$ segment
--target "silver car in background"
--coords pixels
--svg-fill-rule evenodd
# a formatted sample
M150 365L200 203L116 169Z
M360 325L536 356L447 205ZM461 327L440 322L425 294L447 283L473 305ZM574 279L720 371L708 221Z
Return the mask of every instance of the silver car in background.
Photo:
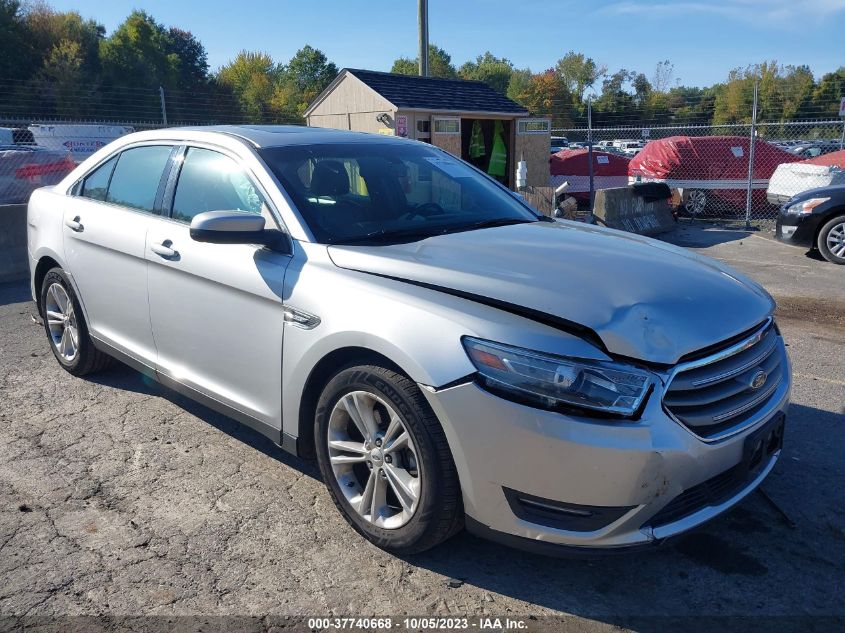
M773 317L774 301L758 284L716 262L654 240L603 228L541 217L500 184L436 147L403 139L311 128L230 126L157 130L126 135L94 154L56 186L35 191L28 207L28 242L33 288L50 346L60 365L77 377L102 369L114 358L251 427L298 456L315 457L338 510L358 532L381 548L404 554L431 548L466 526L471 531L515 546L546 550L623 548L657 543L713 518L742 499L768 475L780 454L791 380L789 359Z

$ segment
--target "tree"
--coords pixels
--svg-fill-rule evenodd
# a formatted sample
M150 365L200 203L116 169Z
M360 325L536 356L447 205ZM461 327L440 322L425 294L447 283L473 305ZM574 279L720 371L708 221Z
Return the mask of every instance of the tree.
M730 72L728 80L717 93L713 120L714 124L737 123L749 123L752 117L754 84L758 85L758 121L781 121L793 119L802 110L806 115L811 116L814 92L814 81L810 69L805 66L781 66L775 60L747 66L743 69L735 69Z
M168 31L166 41L166 52L170 55L175 55L177 59L176 64L176 71L180 88L190 88L203 85L207 82L209 69L206 50L202 44L191 32L172 26Z
M218 71L217 80L220 85L230 89L238 101L245 116L254 122L261 122L270 112L270 104L279 81L281 70L268 54L257 52L241 51L234 59Z
M514 101L519 102L522 97L528 90L532 75L530 69L514 69L509 80L506 96Z
M104 77L108 83L114 86L157 88L161 86L167 87L177 85L180 69L180 60L177 54L172 51L168 32L148 14L144 11L135 10L127 18L100 46L100 54Z
M85 62L81 45L76 41L65 39L53 46L38 77L43 80L39 90L41 98L51 101L54 106L56 115L63 117L81 116L86 105L80 98L80 86L84 86Z
M810 110L809 115L815 117L834 117L838 116L840 97L845 95L845 65L833 72L823 75L814 88L812 92L810 105L808 109Z
M625 69L621 69L605 77L602 82L602 90L601 94L594 104L594 109L599 112L622 114L633 109L634 100L631 94L625 91L625 85L632 82L636 79L636 74Z
M668 59L657 63L655 71L650 83L654 92L665 93L672 87L672 83L674 76L674 66Z
M458 70L458 75L464 79L482 81L503 94L507 92L511 77L513 73L513 65L507 58L497 58L489 51L477 57L475 61L467 61Z
M553 126L562 127L571 125L570 109L572 97L566 86L554 69L549 69L542 73L530 75L527 81L519 80L520 86L514 85L508 92L509 96L527 108L532 114L551 117Z
M35 60L35 51L31 44L31 34L25 21L19 0L0 0L0 78L7 79L23 79L29 76L36 65Z
M641 108L647 106L650 97L653 91L652 85L643 73L638 73L632 75L631 84L634 89L634 98L637 105Z
M57 12L44 2L37 2L27 5L25 18L31 38L32 45L35 50L34 61L39 68L44 66L53 53L53 49L65 41L77 43L79 49L78 54L81 60L80 79L93 79L100 73L99 46L105 34L105 27L93 20L85 19L77 12Z
M455 78L457 73L451 60L451 56L443 49L434 44L429 44L429 76L447 78ZM394 61L390 72L395 73L409 75L418 75L418 58L411 59L406 57L400 57Z
M283 79L292 82L293 86L302 94L305 100L309 102L321 92L335 77L339 73L336 65L328 60L324 53L308 44L296 52L287 65L282 70Z
M564 57L558 60L555 68L567 90L571 93L578 104L582 103L586 89L594 86L597 81L606 74L607 70L606 66L600 66L593 59L582 54L569 51Z

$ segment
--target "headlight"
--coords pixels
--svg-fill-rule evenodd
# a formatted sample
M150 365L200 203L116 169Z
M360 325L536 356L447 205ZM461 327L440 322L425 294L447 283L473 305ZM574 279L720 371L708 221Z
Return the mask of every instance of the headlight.
M464 336L463 343L469 357L487 386L529 399L547 407L566 405L627 416L633 415L639 408L648 393L652 380L649 374L636 368L616 363L563 358Z
M820 197L818 198L813 198L799 202L793 203L786 207L785 212L791 214L810 214L818 206L830 200L830 197Z

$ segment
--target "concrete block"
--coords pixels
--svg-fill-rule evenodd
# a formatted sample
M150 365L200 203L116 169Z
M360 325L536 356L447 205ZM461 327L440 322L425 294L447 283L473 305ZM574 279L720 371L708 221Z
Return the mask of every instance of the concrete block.
M659 200L648 202L642 197L634 194L631 188L627 187L602 189L595 192L594 215L600 223L609 227L644 235L655 235L672 230L676 225L669 200Z

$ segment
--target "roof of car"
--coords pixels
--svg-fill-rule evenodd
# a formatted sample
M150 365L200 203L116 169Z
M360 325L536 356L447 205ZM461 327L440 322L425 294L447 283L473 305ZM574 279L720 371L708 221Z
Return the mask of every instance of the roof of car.
M176 129L184 131L212 133L220 133L241 138L256 147L270 147L290 145L306 145L332 143L357 142L408 142L404 139L394 139L388 136L362 133L342 130L294 125L214 125L210 126L183 127Z

